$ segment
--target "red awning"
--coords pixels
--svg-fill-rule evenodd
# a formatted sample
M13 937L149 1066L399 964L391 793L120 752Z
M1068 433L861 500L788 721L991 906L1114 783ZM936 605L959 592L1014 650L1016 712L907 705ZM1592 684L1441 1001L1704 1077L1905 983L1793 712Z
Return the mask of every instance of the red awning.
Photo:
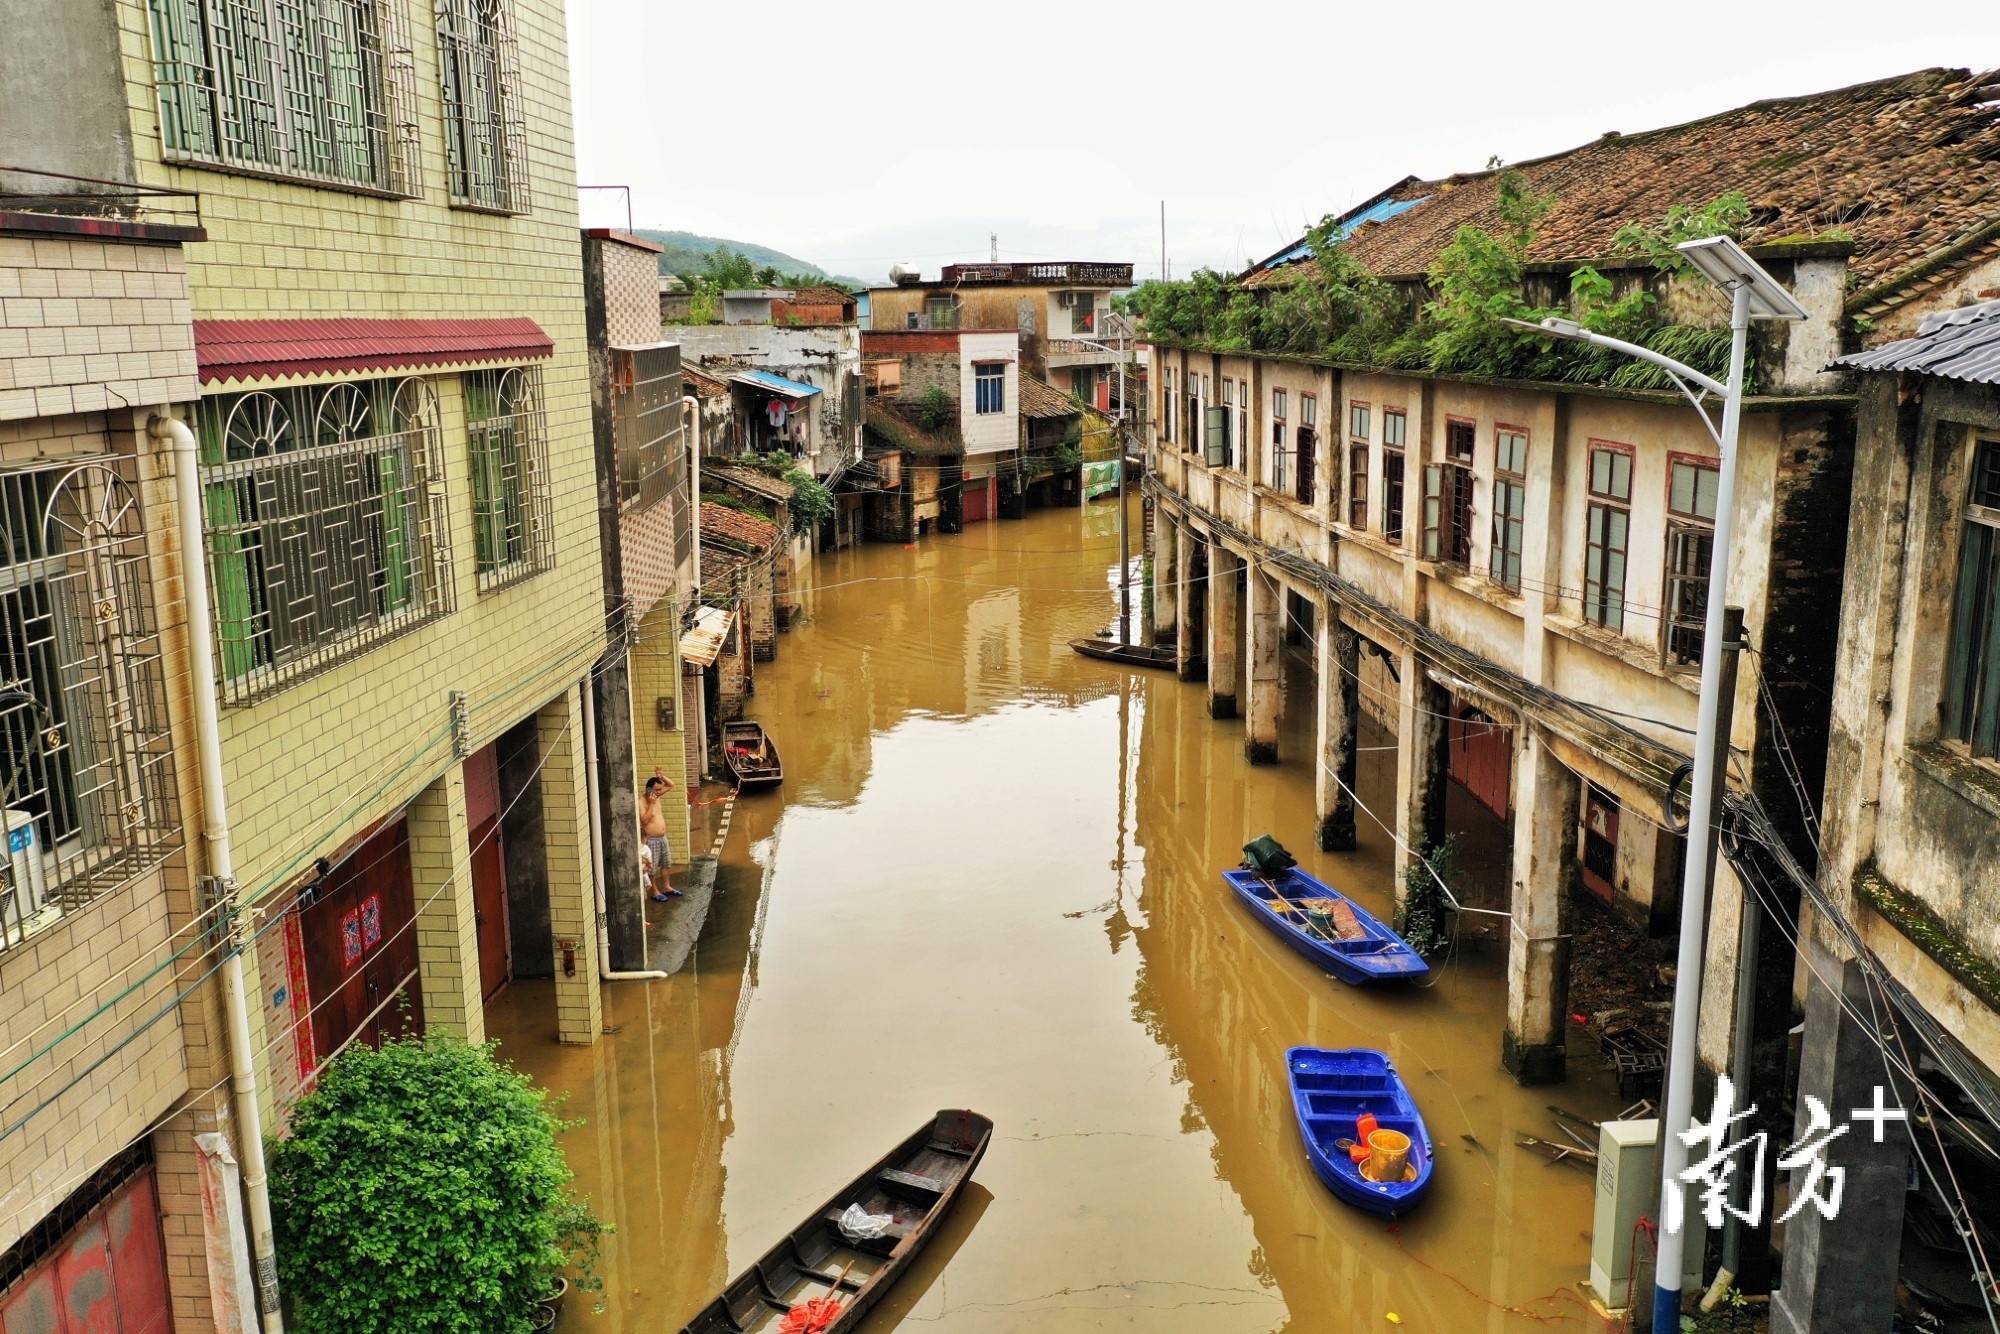
M455 364L476 364L544 358L553 354L553 341L531 318L413 320L391 319L194 320L194 330L199 379L207 383L353 371L375 371Z

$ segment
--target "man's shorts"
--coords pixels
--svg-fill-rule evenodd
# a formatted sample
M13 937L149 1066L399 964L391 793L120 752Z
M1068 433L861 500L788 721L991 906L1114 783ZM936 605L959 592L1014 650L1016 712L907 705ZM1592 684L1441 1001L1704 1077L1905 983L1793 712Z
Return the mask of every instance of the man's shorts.
M653 866L656 873L662 873L670 866L668 840L665 836L651 836L646 839L646 844L651 856Z

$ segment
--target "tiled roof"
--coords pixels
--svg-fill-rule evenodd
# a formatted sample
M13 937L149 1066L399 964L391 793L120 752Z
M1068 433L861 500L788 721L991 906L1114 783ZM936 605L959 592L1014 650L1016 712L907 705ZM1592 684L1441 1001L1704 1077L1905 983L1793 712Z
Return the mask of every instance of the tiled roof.
M689 362L683 361L682 366L683 377L697 397L725 397L730 393L726 382L710 374Z
M1986 384L2000 384L2000 299L1931 315L1921 322L1918 335L1840 359L1833 365L1844 368L1915 372L1946 379Z
M704 478L713 477L732 483L759 495L783 502L791 499L796 489L791 483L752 467L742 465L707 463L703 465Z
M209 383L348 371L379 370L534 359L551 356L554 342L531 318L514 317L487 319L376 319L194 320L194 332L200 380Z
M1970 77L1966 70L1930 70L1800 97L1763 101L1678 126L1625 135L1611 134L1573 150L1516 165L1534 189L1556 201L1539 225L1530 258L1542 262L1606 257L1619 226L1657 222L1676 204L1700 206L1731 190L1743 192L1754 212L1742 239L1752 245L1837 231L1853 238L1851 271L1860 287L1877 284L1918 261L2000 222L2000 89L1992 75ZM1383 221L1359 226L1343 246L1369 269L1390 276L1424 272L1464 224L1498 231L1496 171L1486 170L1430 181L1406 180L1385 193L1389 199L1423 201ZM1287 280L1284 268L1262 268L1245 279L1254 286Z
M1035 377L1023 374L1019 378L1019 402L1021 415L1032 418L1058 418L1079 416L1084 409L1066 393Z
M704 539L713 536L726 541L734 542L761 552L775 544L779 536L778 528L768 521L733 507L705 500L701 505L700 530Z

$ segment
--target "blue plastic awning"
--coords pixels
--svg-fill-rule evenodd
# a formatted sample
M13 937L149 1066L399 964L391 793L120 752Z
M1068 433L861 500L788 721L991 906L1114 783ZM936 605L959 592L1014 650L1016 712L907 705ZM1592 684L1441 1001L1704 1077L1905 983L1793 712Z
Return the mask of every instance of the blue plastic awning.
M781 395L790 399L799 400L821 393L820 388L811 384L794 381L768 371L752 370L735 374L731 377L733 381Z

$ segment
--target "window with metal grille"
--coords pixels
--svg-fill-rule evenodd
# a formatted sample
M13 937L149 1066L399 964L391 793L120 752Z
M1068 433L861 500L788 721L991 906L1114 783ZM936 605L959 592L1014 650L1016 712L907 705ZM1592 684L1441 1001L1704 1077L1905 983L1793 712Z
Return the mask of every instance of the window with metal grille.
M510 0L435 0L450 196L456 205L507 213L527 212L529 205L522 84Z
M1385 409L1383 416L1383 495L1382 534L1389 542L1400 543L1403 539L1405 516L1405 458L1406 418L1403 410Z
M1623 629L1632 456L1629 451L1617 447L1593 446L1589 453L1588 503L1586 529L1586 561L1582 612L1587 621L1614 630Z
M1491 577L1507 588L1517 591L1521 588L1527 463L1527 436L1521 432L1503 428L1497 431L1491 543L1489 562Z
M476 571L482 592L501 588L554 566L545 426L538 369L518 367L472 373L463 377L472 483Z
M1707 610L1707 592L1719 474L1714 463L1673 457L1669 465L1668 517L1665 560L1665 631L1663 650L1667 661L1685 666L1700 663Z
M168 159L411 197L421 190L414 66L403 0L147 0L163 149Z
M217 665L226 702L242 703L325 669L452 610L436 396L427 380L413 377L215 396L202 400L199 418L209 571L217 624Z
M179 843L162 655L138 499L129 458L109 457L0 472L0 813L4 813L6 856L0 860L0 949L18 942L33 930L156 864Z
M2000 753L2000 440L1981 440L1976 443L1967 503L1961 530L1961 549L1944 702L1945 735L1966 743L1977 756L1992 757Z
M648 508L671 495L685 494L688 481L688 460L682 434L681 374L678 349L669 345L632 348L613 348L614 384L613 442L618 464L621 509Z

